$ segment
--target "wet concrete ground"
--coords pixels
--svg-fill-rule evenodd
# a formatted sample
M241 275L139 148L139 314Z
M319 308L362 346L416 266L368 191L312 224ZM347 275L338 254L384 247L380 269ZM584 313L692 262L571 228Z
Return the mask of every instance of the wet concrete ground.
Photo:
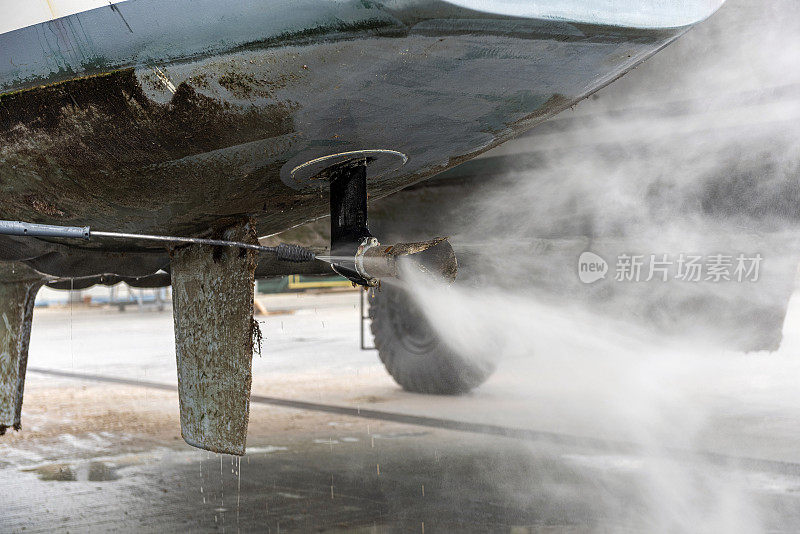
M170 313L97 310L41 310L36 313L22 432L0 439L0 532L62 531L376 532L796 532L800 526L800 435L796 426L800 409L789 396L780 404L750 391L710 387L709 416L695 432L694 448L675 457L669 446L628 448L619 445L634 436L621 421L547 374L537 381L529 368L509 365L474 394L458 399L413 395L400 391L384 372L374 352L358 350L357 294L268 297L263 302L274 314L261 318L267 344L255 367L253 394L355 409L352 415L286 408L263 403L253 404L247 455L241 459L193 450L179 439L177 394L148 384L175 385ZM532 431L524 440L441 428L450 422L489 424ZM421 426L359 416L361 411L429 417L444 424ZM129 384L113 384L88 378L88 374L129 379ZM74 374L76 378L47 376L35 369ZM570 436L589 437L596 441L584 445ZM670 427L677 434L688 428L677 424ZM685 436L675 436L675 444L686 444ZM794 379L786 368L787 388Z
M111 529L160 531L383 532L488 532L544 532L559 526L555 531L586 532L612 526L592 509L598 494L573 492L569 486L587 484L578 467L566 465L554 472L546 456L537 455L515 443L503 443L406 428L393 428L367 434L364 429L349 428L350 432L329 432L330 438L295 437L271 440L279 445L256 447L243 459L196 452L157 448L149 452L50 464L18 473L12 485L20 497L0 522L5 530L47 531L55 527L76 531L102 531ZM634 497L624 472L613 481L616 490ZM570 496L553 498L566 490Z

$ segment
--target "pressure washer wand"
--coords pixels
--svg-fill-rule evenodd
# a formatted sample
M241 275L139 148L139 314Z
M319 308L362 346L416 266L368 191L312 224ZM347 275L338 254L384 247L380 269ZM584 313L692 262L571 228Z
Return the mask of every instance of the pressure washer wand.
M233 241L200 238L112 232L93 231L88 227L76 227L40 224L15 221L0 221L0 235L80 239L88 241L93 237L129 240L139 240L178 244L190 244L233 247L277 254L279 260L297 263L314 261L316 257L314 252L297 245L283 243L272 247Z

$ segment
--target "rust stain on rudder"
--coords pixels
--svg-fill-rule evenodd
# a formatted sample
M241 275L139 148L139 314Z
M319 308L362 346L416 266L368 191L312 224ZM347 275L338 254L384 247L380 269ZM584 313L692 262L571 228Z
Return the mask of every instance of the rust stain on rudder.
M215 452L242 455L245 451L252 372L252 334L254 275L256 266L256 253L239 249L190 246L173 251L172 267L173 299L182 435L187 444ZM220 237L231 240L258 243L251 220L236 225L222 232Z

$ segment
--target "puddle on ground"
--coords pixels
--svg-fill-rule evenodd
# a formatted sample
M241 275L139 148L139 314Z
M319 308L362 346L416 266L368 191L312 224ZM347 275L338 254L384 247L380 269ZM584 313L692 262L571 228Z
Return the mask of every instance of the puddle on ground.
M94 461L75 464L50 464L30 469L25 469L24 471L36 473L42 481L85 481L98 482L118 480L117 468L103 462Z

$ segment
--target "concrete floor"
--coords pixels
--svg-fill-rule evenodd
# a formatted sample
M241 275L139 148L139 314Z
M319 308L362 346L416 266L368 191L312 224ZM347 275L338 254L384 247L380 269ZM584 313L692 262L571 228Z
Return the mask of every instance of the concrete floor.
M176 384L170 312L87 309L42 309L36 311L21 432L0 438L0 532L74 531L387 532L797 532L800 526L800 404L797 400L796 328L800 302L793 302L784 346L778 355L749 355L737 372L717 372L711 380L681 382L681 401L658 415L657 432L643 433L632 410L619 410L605 390L587 391L585 383L541 362L505 362L487 384L467 397L445 398L403 393L384 372L375 352L358 350L358 294L269 296L261 299L272 314L261 318L265 341L264 355L255 358L253 394L355 409L352 415L253 404L246 456L241 459L193 450L179 439L178 404L174 391L149 387L153 383ZM530 431L519 439L444 429L452 421ZM426 426L361 417L360 410L431 418ZM42 370L130 379L127 384L45 375ZM689 407L674 420L675 409Z

